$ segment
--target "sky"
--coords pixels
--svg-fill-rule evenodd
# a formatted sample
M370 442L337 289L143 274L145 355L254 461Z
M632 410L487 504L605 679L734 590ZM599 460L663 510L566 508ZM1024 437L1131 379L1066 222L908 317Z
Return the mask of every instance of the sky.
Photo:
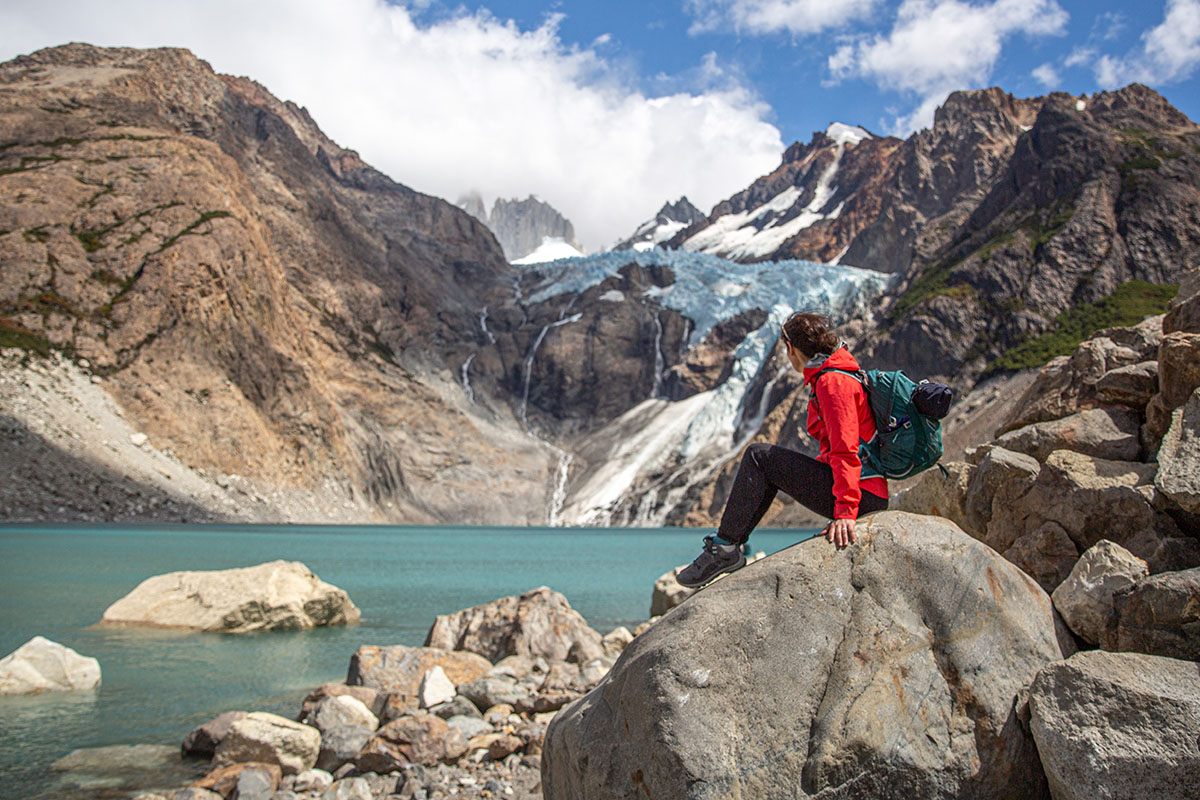
M402 184L453 201L474 190L485 198L538 196L571 218L583 247L599 251L624 238L665 203L685 195L705 212L778 165L784 148L839 120L879 134L905 136L931 124L935 108L954 90L997 86L1024 98L1063 90L1079 96L1141 82L1158 90L1192 119L1200 119L1200 0L604 0L499 0L456 2L433 0L6 0L0 7L0 60L75 40L106 46L185 46L223 73L250 76L277 96L306 107L326 134Z

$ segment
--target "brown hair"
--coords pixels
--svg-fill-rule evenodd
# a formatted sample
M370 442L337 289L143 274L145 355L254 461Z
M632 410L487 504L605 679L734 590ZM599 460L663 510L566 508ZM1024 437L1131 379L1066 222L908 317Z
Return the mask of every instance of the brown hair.
M832 353L840 344L840 339L833 330L833 323L828 317L810 313L795 313L783 323L782 332L783 338L794 347L809 357L822 353Z

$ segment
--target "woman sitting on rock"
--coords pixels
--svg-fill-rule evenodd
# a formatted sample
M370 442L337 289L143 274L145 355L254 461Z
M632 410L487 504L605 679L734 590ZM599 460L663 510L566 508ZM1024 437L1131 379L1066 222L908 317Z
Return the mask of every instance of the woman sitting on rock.
M884 510L888 504L887 481L861 462L858 454L860 441L871 440L876 428L864 387L857 379L836 370L858 373L860 366L834 332L830 319L815 314L795 313L783 324L782 335L791 365L802 374L814 397L808 406L807 431L819 442L819 454L815 459L797 451L760 443L746 448L716 534L704 538L704 551L676 577L686 587L700 587L722 573L734 571L746 564L742 548L780 489L814 512L832 519L821 534L840 548L855 542L855 521L860 514Z

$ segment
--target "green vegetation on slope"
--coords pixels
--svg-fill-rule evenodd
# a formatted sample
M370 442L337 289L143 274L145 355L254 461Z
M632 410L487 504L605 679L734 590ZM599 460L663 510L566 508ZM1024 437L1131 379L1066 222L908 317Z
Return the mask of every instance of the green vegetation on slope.
M1079 344L1104 328L1135 325L1147 316L1163 313L1178 290L1178 285L1158 285L1136 280L1119 286L1113 294L1096 303L1088 303L1061 313L1055 319L1052 329L1009 350L989 365L984 374L1043 366L1054 357L1070 354Z

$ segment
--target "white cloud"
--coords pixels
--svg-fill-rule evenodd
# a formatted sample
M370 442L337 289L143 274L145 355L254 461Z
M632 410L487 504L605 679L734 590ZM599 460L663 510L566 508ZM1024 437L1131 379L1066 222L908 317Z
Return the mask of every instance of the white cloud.
M413 11L378 0L290 0L159 2L155 0L112 0L103 4L80 0L6 0L0 8L0 59L73 40L105 45L187 47L222 72L252 76L279 97L305 105L327 134L400 182L451 200L474 188L489 198L540 195L572 220L583 243L594 250L622 238L666 200L684 194L704 209L776 166L783 146L778 129L764 120L770 110L736 78L723 73L714 61L696 67L705 88L650 95L637 89L597 53L561 41L556 15L530 31L484 12L458 14L427 23Z
M1031 75L1046 88L1053 88L1060 84L1060 77L1054 66L1050 63L1044 63L1032 71Z
M884 89L914 94L921 99L913 113L896 119L892 131L903 135L931 123L934 109L953 90L980 86L989 79L1006 40L1019 33L1029 36L1059 35L1064 33L1068 16L1055 0L1001 0L976 6L960 0L903 0L894 25L889 33L863 37L840 46L827 61L834 82L852 78L869 79Z
M1108 90L1134 81L1150 84L1162 84L1188 79L1200 63L1200 0L1166 0L1163 23L1142 33L1140 48L1122 57L1104 55L1095 60L1092 65L1098 83Z
M879 0L687 0L686 6L695 20L689 31L693 34L728 29L754 34L785 32L795 35L807 35L842 26L849 22L868 17L879 4Z

